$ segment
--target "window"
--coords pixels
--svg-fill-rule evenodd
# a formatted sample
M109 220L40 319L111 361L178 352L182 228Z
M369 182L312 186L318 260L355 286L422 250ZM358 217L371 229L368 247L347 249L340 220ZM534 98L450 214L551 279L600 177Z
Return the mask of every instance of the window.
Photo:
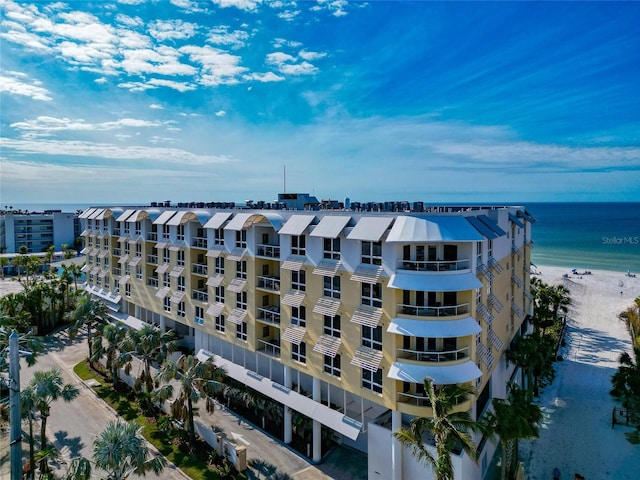
M236 293L236 307L245 310L247 309L247 291L242 291L244 292L240 292Z
M125 286L125 296L130 297L131 295L131 285L128 283L126 283Z
M104 266L107 267L109 266L109 259L110 258L106 257L104 259Z
M306 306L301 306L299 307L292 307L291 312L291 324L296 325L302 327L306 327Z
M180 266L184 266L185 264L185 251L183 250L179 250L177 253L177 265Z
M340 260L340 238L330 239L332 238L324 238L323 249L323 258L328 259Z
M298 345L293 343L291 346L292 350L291 351L291 356L292 360L302 363L306 363L306 342L302 342Z
M225 331L225 319L224 315L220 315L215 317L215 330L219 332L224 333Z
M162 238L165 239L169 239L170 237L170 229L169 225L164 224L162 230Z
M104 286L106 290L110 290L110 281L108 277L105 277L104 284Z
M362 346L368 347L377 350L382 351L382 327L378 326L374 328L366 326L362 326Z
M142 244L136 244L136 256L138 257L142 257Z
M96 266L100 267L101 265L101 258L99 257L98 256L95 260Z
M492 240L488 240L488 256L490 259L493 255L493 242Z
M340 298L340 276L330 277L325 276L324 278L323 295L326 297L330 297L338 299Z
M170 252L168 248L164 248L163 251L163 263L170 263Z
M124 235L129 235L130 231L130 226L129 222L123 222L124 224L124 229L123 227Z
M247 231L245 230L235 231L236 235L236 244L235 242L236 247L241 248L246 248L247 246Z
M292 236L292 254L297 255L306 255L306 240L304 234L299 236Z
M125 242L124 251L125 255L129 255L130 253L130 244L127 242Z
M214 269L216 274L223 275L224 275L224 270L225 268L224 263L224 258L222 257L217 257L215 260L215 267Z
M177 226L177 240L182 241L184 240L185 236L185 226L181 224Z
M366 369L362 369L362 388L378 393L382 394L382 369L379 369L375 372Z
M382 285L379 283L373 284L365 283L361 283L361 302L363 305L367 305L375 307L382 307Z
M204 317L204 308L199 306L195 306L195 318L203 321Z
M334 358L330 357L332 356L324 355L324 372L337 377L340 377L341 369L341 359L338 353Z
M164 299L164 311L169 312L171 311L171 306L170 297L167 295Z
M97 249L100 249L101 245L101 241L100 239L96 239L96 241L95 245Z
M362 241L362 252L361 261L363 264L380 265L382 264L382 247L381 242L376 242Z
M125 267L125 275L130 275L131 273L131 266L128 264L126 264Z
M339 315L332 317L325 315L324 318L324 322L323 333L337 338L341 338L341 319Z
M166 287L170 287L170 277L168 273L166 272L164 273L163 274L163 286Z
M476 242L476 266L482 265L482 259L483 243L481 242Z
M185 302L180 302L178 305L178 310L177 312L178 316L183 317L187 316L186 315L185 306Z
M224 245L224 230L223 228L219 228L214 230L214 244L217 245Z
M215 287L215 301L220 303L224 303L225 299L225 294L224 287L222 286L217 286L219 287Z
M236 264L236 277L239 278L243 279L247 279L247 262L243 260L244 261L237 261Z
M177 279L177 290L183 292L185 291L185 277L183 276L179 276Z
M298 271L292 271L291 289L301 291L306 291L306 274L304 270Z
M242 324L237 324L236 327L236 338L237 338L243 341L247 341L247 323L245 322L240 323Z
M135 234L136 236L140 236L141 234L141 222L135 222Z
M144 279L143 278L142 266L138 265L136 267L136 279L140 280Z
M104 230L108 229L108 219L104 218L106 219L103 219L103 228Z

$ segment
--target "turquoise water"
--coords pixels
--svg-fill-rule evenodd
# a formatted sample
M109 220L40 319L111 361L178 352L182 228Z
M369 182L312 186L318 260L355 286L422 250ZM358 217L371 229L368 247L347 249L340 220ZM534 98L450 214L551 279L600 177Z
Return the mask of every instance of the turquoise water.
M533 237L535 244L532 254L532 261L536 264L562 266L580 269L598 269L640 273L640 203L527 203L527 210L538 220L533 227Z
M640 203L530 203L525 206L537 220L533 227L533 237L535 244L532 254L532 260L534 264L562 266L580 269L599 269L626 272L640 273ZM65 211L82 210L90 205L79 204L34 204L14 205L15 208L26 208L32 211L55 208Z

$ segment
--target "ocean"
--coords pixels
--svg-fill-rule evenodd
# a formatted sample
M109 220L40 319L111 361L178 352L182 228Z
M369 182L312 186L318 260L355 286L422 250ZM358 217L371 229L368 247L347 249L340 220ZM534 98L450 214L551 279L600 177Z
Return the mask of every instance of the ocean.
M560 266L581 270L588 269L598 269L625 272L640 273L640 202L636 203L523 203L537 221L533 226L533 237L535 245L532 251L532 260L533 264ZM41 211L45 209L61 209L65 211L83 210L91 205L78 203L65 204L20 204L13 207L35 211Z

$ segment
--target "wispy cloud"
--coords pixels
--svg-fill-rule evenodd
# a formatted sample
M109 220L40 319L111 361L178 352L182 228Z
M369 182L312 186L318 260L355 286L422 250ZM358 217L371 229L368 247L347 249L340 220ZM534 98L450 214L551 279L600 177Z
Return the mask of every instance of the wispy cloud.
M19 72L5 72L5 75L0 75L0 91L8 94L28 97L34 100L45 101L52 101L51 93L45 88L40 86L41 82L35 80L28 83L28 79L26 75Z

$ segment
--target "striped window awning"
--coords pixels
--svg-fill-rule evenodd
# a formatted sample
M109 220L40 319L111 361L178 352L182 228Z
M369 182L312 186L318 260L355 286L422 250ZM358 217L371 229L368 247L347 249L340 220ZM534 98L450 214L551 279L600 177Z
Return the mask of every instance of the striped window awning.
M320 261L312 273L316 275L326 276L331 278L335 277L339 269L341 261L325 259Z
M132 257L134 258L130 260L129 263L130 266L137 266L140 262L142 259L142 257L135 256L137 257Z
M372 328L374 328L378 326L383 313L382 308L365 305L361 305L356 308L351 318L351 322Z
M300 345L306 333L306 328L295 325L291 325L285 329L282 335L282 340L288 341L293 344Z
M246 285L247 281L243 279L238 278L234 278L231 282L226 289L232 292L238 293L242 292Z
M109 253L109 251L107 250L102 250L98 255L99 258L105 258Z
M291 255L281 264L280 268L282 269L296 271L300 271L302 267L306 261L306 256L298 255Z
M374 372L378 370L383 357L382 351L377 350L366 347L360 347L355 351L354 356L351 361L351 364L364 369Z
M169 269L169 265L168 263L164 263L164 264L158 266L155 270L155 272L159 274L163 274Z
M129 239L128 242L130 245L134 245L137 244L137 239Z
M181 276L184 270L184 267L180 266L177 266L173 268L169 274L170 277L176 278Z
M224 303L218 302L211 304L207 310L206 313L215 317L219 317L222 312L224 308Z
M224 275L219 274L208 278L207 283L206 281L207 286L218 287L219 287L224 279Z
M183 291L178 291L174 293L170 298L171 303L180 303L182 300L185 294L185 292Z
M81 269L82 272L86 273L91 267L89 264L85 264Z
M244 256L246 253L246 248L238 247L239 248L235 248L227 255L227 259L233 261L241 261Z
M234 308L231 313L227 318L228 321L237 325L241 324L244 320L247 314L247 311L239 308Z
M99 278L105 278L109 272L108 270L103 270L105 271L100 272L98 275Z
M96 275L100 272L100 268L98 267L94 267L91 271L91 275Z
M130 278L130 275L125 275L119 279L118 283L120 286L124 285L129 282Z
M489 335L488 333L488 338L492 346L499 352L501 352L504 345L503 341L501 340L499 336L494 330L490 330Z
M212 258L216 258L220 256L220 255L225 249L223 245L214 245L212 248L207 251L206 256Z
M165 242L160 242L155 245L155 249L161 250L167 247L167 243Z
M300 307L304 300L306 295L305 291L295 290L290 290L281 298L281 304L287 305L293 307Z
M341 304L340 300L329 297L321 297L313 308L313 312L322 315L326 315L332 317L336 316Z
M330 335L321 335L315 343L312 351L335 358L339 349L341 345L341 339Z
M169 250L173 252L179 252L182 246L178 245L170 245L169 248Z
M377 283L380 277L383 270L382 266L373 265L367 264L360 264L356 269L351 277L351 280L360 282L373 284Z
M122 256L118 261L119 264L123 265L127 263L129 258L129 254Z
M156 292L156 297L163 299L169 294L170 290L170 288L168 287L163 287Z
M120 236L117 241L118 243L122 243L127 241L128 239L128 237Z

